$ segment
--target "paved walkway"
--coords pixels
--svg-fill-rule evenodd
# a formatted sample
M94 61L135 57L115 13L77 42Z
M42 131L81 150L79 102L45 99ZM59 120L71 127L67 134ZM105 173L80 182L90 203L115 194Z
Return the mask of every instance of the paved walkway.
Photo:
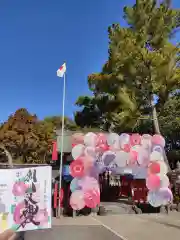
M171 238L174 240L180 240L180 213L174 213L176 212L168 214L170 215L154 214L130 215L126 214L122 215L114 215L90 217L63 218L59 219L53 219L53 228L49 230L37 231L30 231L25 234L25 240L38 240L42 238L44 240L48 239L55 240L66 240L64 239L73 240L107 240L149 240L155 239L162 240L170 240Z
M179 240L180 238L180 214L178 213L172 213L168 215L155 214L149 215L121 215L100 217L96 217L96 221L97 221L120 237L125 240L150 240L154 239L163 240L168 240L172 238L174 239L172 240Z

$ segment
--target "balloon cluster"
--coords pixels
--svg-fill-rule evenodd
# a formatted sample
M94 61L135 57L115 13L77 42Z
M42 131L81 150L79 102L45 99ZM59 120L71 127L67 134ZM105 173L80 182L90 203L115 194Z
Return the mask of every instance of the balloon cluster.
M83 134L74 134L73 137L72 146L73 144L72 153L73 160L70 165L70 173L73 178L70 185L70 189L72 193L70 197L70 205L74 210L78 210L82 209L86 206L90 208L95 208L100 202L100 192L98 178L98 174L97 170L94 165L96 160L96 155L93 147L94 147L93 141L94 141L93 137L90 133L90 135L83 136Z
M168 203L172 202L173 198L172 192L171 191L169 187L170 185L169 178L167 177L167 173L168 171L167 166L164 161L164 151L165 141L163 137L159 135L155 135L153 136L152 137L152 151L150 155L150 161L148 165L147 172L146 185L149 191L148 194L147 199L150 204L154 207L158 207L163 205L167 205Z
M145 134L141 136L140 134L128 134L124 133L119 136L118 134L114 133L107 134L99 133L91 133L91 132L84 135L81 133L77 133L72 136L72 156L74 160L70 165L70 173L73 178L70 185L71 190L70 205L75 211L83 208L86 206L90 208L95 208L100 202L100 195L98 179L99 174L103 173L106 169L114 173L125 173L127 169L132 169L132 174L136 175L133 169L145 170L146 174L146 184L149 191L148 196L148 200L151 205L155 207L165 204L172 200L172 194L168 187L169 185L169 181L166 175L167 171L167 167L163 157L165 142L164 138L160 135L153 135Z

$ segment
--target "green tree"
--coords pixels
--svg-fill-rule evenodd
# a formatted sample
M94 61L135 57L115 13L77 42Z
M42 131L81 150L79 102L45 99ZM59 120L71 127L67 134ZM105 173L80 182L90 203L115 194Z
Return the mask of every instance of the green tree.
M179 21L180 11L176 9L171 9L169 1L164 1L160 4L154 0L137 0L134 6L124 8L124 17L130 27L124 28L118 24L114 24L108 28L109 40L109 56L107 61L103 67L101 72L92 74L88 78L88 84L94 95L94 102L98 101L99 96L102 97L106 96L106 102L103 103L107 106L105 114L101 109L109 124L109 129L119 132L126 131L134 131L143 127L148 127L148 131L152 130L148 125L153 123L154 127L153 133L160 133L158 118L163 116L165 107L171 99L175 90L180 89L179 46L175 46L170 42L170 38L174 35L179 25ZM157 102L153 101L156 96Z
M109 107L110 107L110 101L108 105L108 96L102 95L104 96L98 95L100 96L87 97L89 96L83 96L79 97L76 103L76 105L83 109L82 110L75 113L75 120L76 124L82 128L88 127L89 128L97 128L105 130L108 130L109 127L108 122L108 116L107 112Z
M133 7L124 7L124 17L129 24L129 28L123 28L118 24L114 24L108 29L109 37L109 56L108 60L103 67L102 72L89 75L88 81L89 86L93 93L95 100L92 100L97 104L99 96L102 97L106 96L106 100L103 104L107 106L105 114L100 108L100 112L107 116L110 128L120 132L123 129L134 129L142 119L148 118L153 119L155 127L155 131L158 132L157 122L154 114L157 106L158 114L162 110L165 103L169 98L171 93L179 87L180 83L179 60L178 56L179 52L179 48L173 45L169 42L169 38L173 35L179 23L179 10L169 8L169 3L165 1L157 7L157 1L138 0ZM155 93L158 100L157 105L151 104ZM90 113L86 111L88 115Z

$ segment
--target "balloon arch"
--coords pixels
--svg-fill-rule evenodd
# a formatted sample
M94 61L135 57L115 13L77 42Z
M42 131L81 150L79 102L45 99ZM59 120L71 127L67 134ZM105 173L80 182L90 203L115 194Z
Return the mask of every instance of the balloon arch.
M154 207L165 205L172 201L172 193L169 187L169 180L166 174L168 170L167 166L164 160L164 153L165 139L160 135L156 134L152 136L148 134L141 135L137 133L135 134L128 134L124 133L120 135L113 133L106 134L89 132L88 134L77 133L72 136L72 154L73 160L70 165L70 173L73 178L71 182L70 187L72 193L70 197L70 205L74 210L78 210L82 209L86 206L90 208L95 208L100 202L100 192L98 180L98 176L106 170L108 170L116 174L131 173L135 179L146 179L146 185L149 191L147 198L148 202Z

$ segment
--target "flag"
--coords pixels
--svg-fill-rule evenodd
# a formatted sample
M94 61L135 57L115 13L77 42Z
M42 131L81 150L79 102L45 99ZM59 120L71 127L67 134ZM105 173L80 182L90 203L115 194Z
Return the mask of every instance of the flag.
M66 63L64 63L57 71L57 76L62 78L64 75L66 71Z
M58 154L57 147L57 143L55 140L53 143L52 157L52 161L54 161L58 160Z

